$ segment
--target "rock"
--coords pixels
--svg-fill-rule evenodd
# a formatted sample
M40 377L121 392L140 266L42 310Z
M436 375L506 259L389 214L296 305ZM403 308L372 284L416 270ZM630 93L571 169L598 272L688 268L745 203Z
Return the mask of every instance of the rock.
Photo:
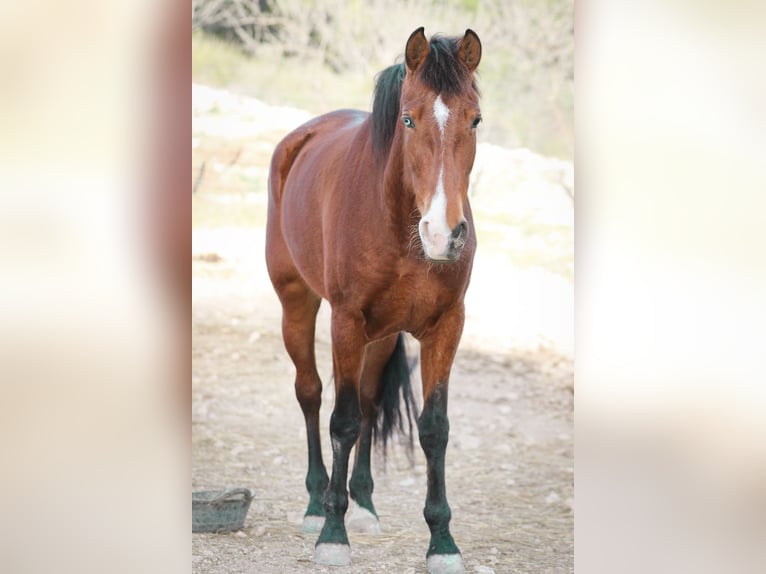
M560 500L560 496L555 492L550 492L544 501L548 504L552 504L556 503Z

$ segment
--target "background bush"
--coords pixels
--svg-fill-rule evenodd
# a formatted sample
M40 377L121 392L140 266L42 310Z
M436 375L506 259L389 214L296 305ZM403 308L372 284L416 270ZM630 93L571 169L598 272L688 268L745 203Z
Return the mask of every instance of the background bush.
M272 103L296 105L318 114L339 107L370 108L374 74L402 55L407 37L417 26L425 26L427 35L438 33L461 35L468 26L480 35L484 49L480 72L484 123L480 132L481 140L511 147L528 147L539 152L568 159L573 157L574 9L572 0L467 0L453 1L423 0L193 0L193 76L196 81L240 91Z

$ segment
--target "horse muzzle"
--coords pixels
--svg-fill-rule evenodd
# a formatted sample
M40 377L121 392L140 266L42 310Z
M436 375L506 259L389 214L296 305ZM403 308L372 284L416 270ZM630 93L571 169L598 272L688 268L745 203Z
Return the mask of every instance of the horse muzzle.
M468 235L468 224L466 220L462 219L453 229L446 231L440 229L436 226L431 225L429 221L425 219L420 221L419 232L425 256L431 261L444 263L453 262L458 260L466 243Z

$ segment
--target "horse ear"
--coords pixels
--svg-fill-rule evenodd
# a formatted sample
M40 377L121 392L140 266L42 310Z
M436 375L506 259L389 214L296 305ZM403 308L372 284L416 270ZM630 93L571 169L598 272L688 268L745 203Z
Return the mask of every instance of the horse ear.
M464 37L460 42L458 49L458 57L467 67L472 72L478 67L481 57L482 49L480 40L477 34L470 29L467 29Z
M406 45L405 56L406 66L410 72L415 72L420 65L426 58L430 50L429 44L424 34L424 27L420 27L411 34Z

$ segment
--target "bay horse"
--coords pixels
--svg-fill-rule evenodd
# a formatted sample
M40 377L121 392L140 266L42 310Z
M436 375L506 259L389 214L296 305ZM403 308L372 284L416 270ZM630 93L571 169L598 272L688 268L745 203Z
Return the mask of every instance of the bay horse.
M371 437L381 416L384 437L395 425L397 412L380 404L402 392L408 413L413 416L409 372L401 334L408 331L419 341L423 405L416 427L427 462L427 491L424 513L431 535L427 556L429 573L464 572L463 559L449 529L451 511L446 498L445 457L449 431L447 408L449 376L464 325L464 297L469 283L477 241L467 194L476 148L476 129L480 121L479 94L474 75L481 57L481 40L470 28L462 38L434 37L427 39L421 26L410 35L405 48L405 61L383 70L376 81L372 113L344 109L317 117L288 134L276 147L270 165L266 251L267 269L283 309L282 332L286 349L295 366L295 392L305 418L308 446L308 471L306 479L309 501L303 528L320 530L313 560L326 565L350 565L350 549L344 517L348 508L347 476L351 448L357 446L349 490L369 531L378 531L378 518L372 500L373 483L370 468ZM322 458L318 423L322 385L316 368L314 346L316 317L322 298L330 303L335 402L330 422L333 468L329 478Z

